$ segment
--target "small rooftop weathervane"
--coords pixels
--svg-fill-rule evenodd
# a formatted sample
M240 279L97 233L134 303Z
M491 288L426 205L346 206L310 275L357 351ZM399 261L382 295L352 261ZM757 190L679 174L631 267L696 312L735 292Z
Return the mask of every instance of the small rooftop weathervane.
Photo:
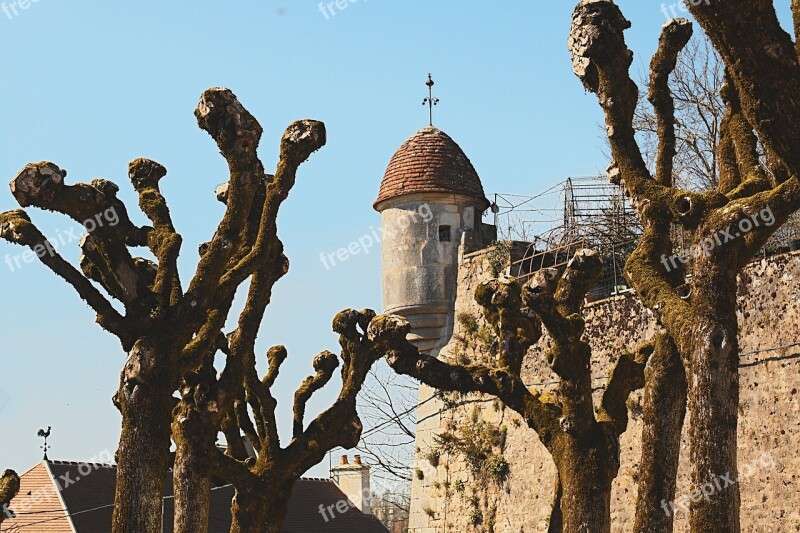
M41 447L44 451L44 456L43 458L45 461L48 460L47 452L50 447L47 442L47 439L50 435L52 427L48 426L47 430L39 429L37 435L40 437L44 438L44 443Z
M433 106L436 106L439 102L439 98L434 98L432 95L432 89L434 82L432 78L430 72L428 75L428 80L425 82L429 90L429 96L423 99L422 105L429 105L429 125L432 126L432 112Z

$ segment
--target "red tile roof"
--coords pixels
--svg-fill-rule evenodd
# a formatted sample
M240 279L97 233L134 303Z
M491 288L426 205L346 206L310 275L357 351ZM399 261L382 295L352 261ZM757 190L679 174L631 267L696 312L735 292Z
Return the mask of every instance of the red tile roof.
M408 194L428 192L437 192L464 195L478 199L482 210L489 206L489 201L485 198L480 179L471 162L455 141L442 131L432 126L428 126L418 131L401 146L392 157L381 183L379 194L374 204L376 209L381 202Z
M6 532L67 533L74 533L72 529L59 493L54 482L54 476L49 467L48 463L41 462L27 472L20 476L20 490L16 498L12 500L9 506L10 511L14 513L14 518L6 518L0 527L0 531Z

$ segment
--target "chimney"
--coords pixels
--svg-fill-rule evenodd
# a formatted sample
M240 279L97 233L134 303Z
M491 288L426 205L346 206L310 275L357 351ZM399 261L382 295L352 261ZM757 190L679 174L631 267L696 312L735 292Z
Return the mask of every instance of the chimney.
M370 466L362 464L360 455L355 455L353 459L353 464L349 464L348 455L343 455L340 460L340 464L332 469L333 478L340 489L347 497L354 507L366 515L372 515L371 506Z

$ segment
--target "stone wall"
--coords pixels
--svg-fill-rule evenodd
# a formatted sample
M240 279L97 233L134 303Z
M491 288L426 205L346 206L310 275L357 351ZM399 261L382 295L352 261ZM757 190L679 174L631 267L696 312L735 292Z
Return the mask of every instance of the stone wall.
M487 531L514 533L546 531L551 506L555 468L546 450L517 414L491 399L477 394L458 398L437 396L424 385L420 390L410 532L415 533ZM739 464L746 478L741 480L742 508L742 532L800 532L800 346L773 349L800 342L800 256L796 252L751 263L740 278L738 311L740 323L741 365L741 400L739 426ZM588 305L586 335L593 348L593 387L601 395L608 372L622 350L630 349L652 336L655 326L652 315L632 293ZM507 480L500 481L469 465L462 454L430 454L439 447L435 436L456 434L475 425L476 419L502 434L502 443L494 449L510 464ZM621 442L621 468L612 493L613 532L632 531L640 450L641 418L635 407L641 405L641 391L632 395L633 419ZM471 297L477 284L491 275L486 252L466 255L459 266L456 312L478 317L479 309ZM531 348L523 373L526 383L542 390L553 389L555 377L541 359L542 347ZM457 320L452 340L440 353L443 358L479 357L475 342L464 343L465 327ZM686 423L684 431L677 497L691 493L688 477ZM676 532L688 531L687 513L679 507L676 514Z

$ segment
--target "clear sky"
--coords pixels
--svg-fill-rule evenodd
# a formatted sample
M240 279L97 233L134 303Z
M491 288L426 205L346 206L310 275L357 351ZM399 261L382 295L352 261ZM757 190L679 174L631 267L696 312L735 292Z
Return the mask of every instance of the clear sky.
M570 176L595 174L605 168L600 108L572 73L566 43L573 0L340 0L328 10L311 0L136 0L5 0L0 16L0 42L3 82L0 86L0 178L7 183L26 162L49 160L68 170L68 182L103 177L116 182L137 223L144 223L127 177L127 162L138 156L159 160L170 170L162 185L184 243L180 266L185 279L195 270L198 243L209 240L224 208L214 197L214 187L227 179L225 163L208 135L197 128L193 112L201 91L212 86L229 86L264 126L260 153L267 169L275 168L280 134L289 123L300 118L320 119L327 125L328 143L301 168L297 185L280 213L279 231L292 265L289 275L279 282L258 339L259 354L275 343L286 344L290 355L276 387L284 434L290 429L291 393L311 370L311 358L322 349L338 349L330 324L334 313L345 307L381 309L380 252L378 245L327 270L319 258L372 232L381 221L372 207L381 177L395 148L427 122L425 77L432 71L439 103L433 122L457 141L475 165L488 196L495 192L534 194ZM0 466L26 471L41 457L36 429L53 425L51 458L82 460L116 448L120 418L111 401L125 357L117 341L94 324L94 316L68 285L37 262L13 269L0 263ZM623 0L619 3L634 27L626 33L639 71L649 61L670 4L652 0ZM30 210L44 234L67 239L75 226L63 217ZM334 382L310 404L309 414L326 407L338 389ZM21 253L22 249L0 242L0 261ZM7 188L0 196L0 211L17 207ZM77 260L77 242L63 248L66 258ZM788 14L788 0L779 0L782 17ZM327 465L315 468L313 475L326 475Z

